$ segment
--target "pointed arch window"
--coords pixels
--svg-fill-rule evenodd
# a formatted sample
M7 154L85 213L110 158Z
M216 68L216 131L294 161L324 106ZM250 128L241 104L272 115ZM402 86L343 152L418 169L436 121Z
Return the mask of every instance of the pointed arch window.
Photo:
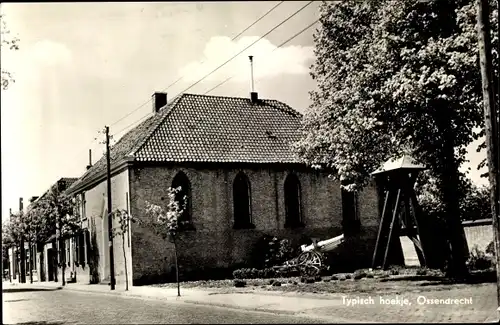
M185 230L193 228L192 219L192 203L191 186L190 182L188 178L184 172L181 171L177 173L172 182L172 188L179 188L180 186L180 191L177 192L175 196L175 200L179 202L183 202L183 198L186 197L186 206L182 214L179 219L179 222L181 226L180 228Z
M289 174L286 179L284 184L285 204L286 215L285 224L285 228L295 228L303 226L302 213L302 207L301 188L300 183L298 177L294 174Z
M251 190L250 183L247 176L241 172L237 174L233 183L233 194L234 216L234 229L250 229L255 227L252 223L251 208Z

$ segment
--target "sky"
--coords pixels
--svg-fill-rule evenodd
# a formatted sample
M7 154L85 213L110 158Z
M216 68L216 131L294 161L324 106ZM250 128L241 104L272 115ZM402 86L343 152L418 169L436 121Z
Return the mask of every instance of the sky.
M258 41L262 36L308 3L308 1L284 2L237 38L238 34L279 3L262 1L258 2L170 2L148 3L3 3L0 8L11 32L21 40L19 51L2 51L2 68L9 70L16 80L7 90L1 92L2 198L2 219L7 217L9 208L16 212L19 207L19 197L23 197L26 205L30 197L41 195L61 177L80 177L89 161L88 150L92 148L92 161L96 162L104 153L102 129L108 125L115 141L152 111L151 96L155 91L167 91L169 99L182 92L228 96L248 97L251 90L249 54L254 56L254 81L259 97L280 100L304 114L310 104L309 93L315 85L309 74L309 67L314 62L313 39L314 26L282 46L279 46L318 18L318 2L313 2L290 19ZM478 183L483 183L475 167L485 154L471 150L471 178ZM247 47L241 54L200 82L195 83ZM227 82L212 89L229 78Z

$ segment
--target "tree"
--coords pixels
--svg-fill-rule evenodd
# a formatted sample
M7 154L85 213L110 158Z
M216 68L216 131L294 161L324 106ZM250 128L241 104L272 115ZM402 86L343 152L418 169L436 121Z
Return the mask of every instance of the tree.
M129 214L127 210L121 209L117 209L112 213L112 217L114 220L118 219L118 227L114 227L112 234L112 238L119 236L122 240L122 250L124 259L125 271L125 290L128 291L128 277L127 260L125 246L125 237L129 230L131 222L135 222L135 219Z
M349 190L356 190L366 185L371 173L389 158L406 153L410 154L429 167L436 182L438 196L444 207L448 239L451 249L448 259L448 275L462 279L467 275L464 231L459 218L460 212L457 198L460 181L459 167L465 160L468 144L482 136L482 131L476 132L483 124L481 94L481 81L478 65L475 10L473 0L445 0L424 2L416 0L350 1L324 2L320 5L320 26L314 36L316 60L310 75L317 81L317 89L311 92L312 106L304 117L302 138L296 145L299 154L313 166L333 168L333 176L345 183L344 187Z
M26 217L23 211L19 211L18 213L12 213L8 221L4 225L2 236L2 244L6 244L10 247L19 249L19 258L20 266L19 283L25 283L25 258L24 243L27 238L27 226Z
M1 51L3 52L7 50L14 51L19 50L19 42L20 40L16 37L12 36L10 31L5 20L4 15L0 15L1 25ZM11 72L2 68L1 71L1 79L2 89L5 90L9 87L10 83L15 82Z
M65 250L66 252L65 240L70 238L82 231L81 224L81 220L78 211L79 202L77 198L72 198L61 193L55 185L44 197L40 204L38 213L46 218L47 218L46 223L49 226L45 229L49 232L55 233L58 239L59 245L59 265L62 269L62 285L66 285L65 272L67 264Z
M165 209L163 207L147 202L146 213L152 217L153 222L151 223L157 234L160 234L164 239L168 239L174 246L174 253L176 272L176 278L178 293L180 297L179 267L178 266L177 242L179 230L184 224L179 220L186 206L187 199L184 195L180 203L176 198L176 194L181 191L181 187L173 189L169 187L168 194L169 201Z

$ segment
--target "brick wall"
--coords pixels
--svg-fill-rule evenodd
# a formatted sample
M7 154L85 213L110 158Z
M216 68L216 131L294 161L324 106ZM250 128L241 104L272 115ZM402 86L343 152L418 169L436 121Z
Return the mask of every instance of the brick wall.
M285 216L284 191L284 182L290 170L250 169L243 170L251 183L252 205L252 219L256 229L246 230L233 230L233 210L232 183L239 170L150 167L131 169L131 207L134 217L145 218L146 201L156 204L163 205L168 201L167 190L178 171L182 170L190 180L192 191L192 217L196 230L184 233L179 240L179 262L187 271L202 267L215 267L226 268L249 262L253 245L264 234L271 234L291 238L296 244L302 236L324 239L342 234L342 211L340 186L325 175L315 172L296 172L301 184L303 219L306 227L292 230L284 228ZM173 254L172 245L159 237L148 228L140 224L134 224L132 231L133 261L134 279L136 283L154 281L169 275L173 269ZM370 187L360 195L360 212L363 228L358 236L363 240L368 239L374 242L378 223L377 210L378 202L374 188ZM351 242L351 248L356 249L356 254L345 253L353 256L353 259L362 259L367 252L371 255L369 244Z

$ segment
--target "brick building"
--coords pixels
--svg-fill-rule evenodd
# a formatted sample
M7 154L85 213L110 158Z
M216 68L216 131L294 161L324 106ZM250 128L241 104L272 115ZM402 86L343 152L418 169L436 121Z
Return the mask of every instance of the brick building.
M111 149L111 188L113 209L126 209L137 219L146 219L146 202L163 205L168 201L167 188L181 186L189 201L183 218L191 224L181 233L179 245L179 260L183 274L198 271L229 269L249 262L253 245L265 234L288 237L297 243L302 237L330 238L344 232L343 225L361 222L361 228L347 237L348 253L338 257L342 263L365 264L370 260L378 226L378 202L375 187L371 185L355 197L342 192L339 184L329 179L327 174L307 167L293 153L290 144L298 139L301 115L285 104L275 100L259 99L256 92L249 98L240 98L182 94L168 102L166 93L154 93L153 98L153 115L125 134ZM82 218L90 234L75 270L77 282L101 282L109 280L109 258L107 224L106 160L104 156L67 190L67 194L80 196ZM130 284L137 285L170 277L174 269L172 245L140 223L133 223L125 241L120 238L114 238L114 260L117 285L125 281L125 255ZM88 267L91 258L94 268Z

